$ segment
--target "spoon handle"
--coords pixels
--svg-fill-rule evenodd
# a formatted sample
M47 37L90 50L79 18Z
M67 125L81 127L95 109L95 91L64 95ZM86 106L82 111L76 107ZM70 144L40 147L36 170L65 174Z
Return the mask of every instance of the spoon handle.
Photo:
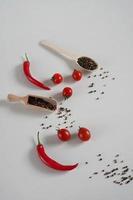
M73 60L77 61L77 56L68 52L64 49L63 49L52 43L46 40L44 40L40 42L41 45L48 48L52 50L60 55L61 55L67 59L69 60Z
M24 97L20 97L13 94L8 94L8 97L7 97L10 102L21 102L19 101L23 102L22 101L24 102Z

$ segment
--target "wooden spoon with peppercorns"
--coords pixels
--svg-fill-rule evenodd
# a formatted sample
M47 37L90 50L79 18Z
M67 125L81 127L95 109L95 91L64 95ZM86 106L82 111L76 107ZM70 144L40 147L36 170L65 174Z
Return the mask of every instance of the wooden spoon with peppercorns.
M35 108L46 109L51 111L55 111L57 107L57 103L54 99L40 96L29 95L20 97L21 96L17 96L13 94L8 94L8 97L7 97L10 102L19 102L29 106L29 105L33 107L31 108Z
M59 47L58 47L50 42L46 41L48 40L44 40L40 42L40 46L41 45L50 49L56 52L61 55L67 59L75 62L79 66L84 69L89 71L93 71L93 70L97 69L98 65L93 59L85 56L78 56L70 53L63 49Z

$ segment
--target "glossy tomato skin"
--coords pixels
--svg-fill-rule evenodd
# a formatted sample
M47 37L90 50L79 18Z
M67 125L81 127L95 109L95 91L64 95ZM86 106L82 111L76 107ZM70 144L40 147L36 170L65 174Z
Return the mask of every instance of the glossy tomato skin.
M75 81L80 81L82 77L82 72L80 71L75 69L73 72L72 76Z
M64 128L60 129L59 128L57 135L58 133L58 138L62 141L66 141L70 140L71 136L70 132L66 129Z
M72 88L68 87L65 87L63 90L63 96L66 98L68 98L72 96L73 92Z
M78 136L80 139L80 140L84 141L88 141L91 137L91 133L90 132L87 128L81 127L79 129Z
M56 84L60 84L63 80L63 78L61 74L57 73L55 73L52 78L53 82Z

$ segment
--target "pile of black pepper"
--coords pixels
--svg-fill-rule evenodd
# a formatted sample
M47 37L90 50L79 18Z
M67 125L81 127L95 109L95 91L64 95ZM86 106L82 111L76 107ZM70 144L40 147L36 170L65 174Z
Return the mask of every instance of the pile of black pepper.
M93 70L97 69L98 66L96 62L90 58L86 57L79 57L77 62L78 62L79 65L83 68L89 70Z
M104 88L107 86L106 80L108 79L113 80L115 80L115 77L110 77L112 76L110 72L108 70L104 70L102 66L100 69L97 69L95 74L93 73L88 76L87 79L89 79L89 83L88 88L89 89L88 94L90 95L95 94L95 100L99 100L101 96L101 95L105 94ZM99 84L97 88L96 80L97 81L100 83L102 81L103 83L101 87L103 87L99 90L97 89L99 86Z
M121 186L121 185L128 184L132 181L133 181L133 169L130 168L125 161L120 159L120 155L118 154L116 154L111 162L106 164L100 171L94 171L90 176L89 174L89 179L95 178L95 176L99 174L100 175L104 176L104 178L112 181L112 182ZM99 162L103 162L104 158L103 158L102 154L98 154L96 157ZM88 163L86 160L85 164L87 165Z
M30 96L29 94L27 103L31 105L37 106L43 108L53 111L56 110L56 105L54 105L47 100L43 98L34 96Z

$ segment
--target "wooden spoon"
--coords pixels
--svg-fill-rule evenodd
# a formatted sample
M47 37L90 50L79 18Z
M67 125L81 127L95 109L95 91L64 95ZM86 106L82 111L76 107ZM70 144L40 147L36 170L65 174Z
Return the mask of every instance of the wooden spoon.
M81 56L70 53L63 49L55 45L50 42L46 41L48 40L44 40L40 42L40 46L41 45L50 49L56 52L60 55L61 55L67 59L72 61L78 65L79 67L80 65L80 68L90 71L92 71L98 68L98 64L91 58L85 56Z
M8 100L11 102L18 102L22 103L26 105L29 105L35 108L37 108L46 109L51 111L55 111L57 107L57 103L54 99L40 96L29 95L21 97L19 96L17 96L13 94L8 94Z

